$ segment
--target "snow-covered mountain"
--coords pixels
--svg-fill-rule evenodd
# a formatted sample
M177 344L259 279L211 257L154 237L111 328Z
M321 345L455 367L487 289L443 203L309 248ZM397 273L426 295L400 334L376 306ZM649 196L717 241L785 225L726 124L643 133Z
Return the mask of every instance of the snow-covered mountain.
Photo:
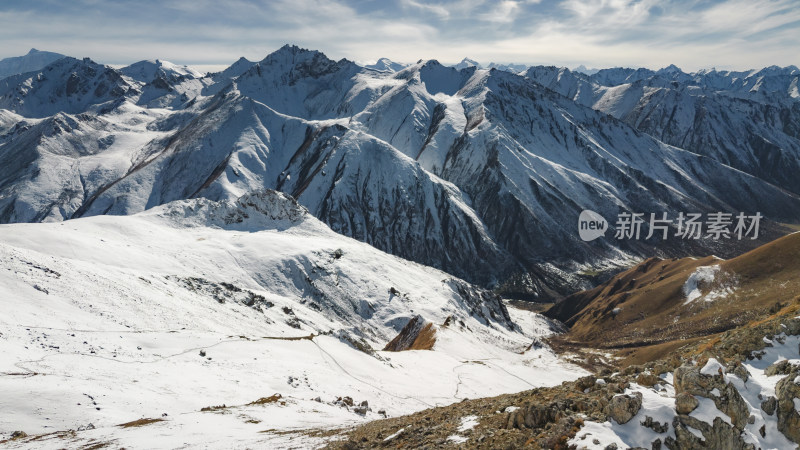
M286 445L287 432L300 426L342 426L456 402L465 398L557 384L586 372L561 361L547 348L530 343L552 332L551 323L540 315L506 308L500 298L436 270L398 258L332 231L286 194L260 190L230 202L213 202L205 199L179 200L133 216L101 216L58 223L0 225L0 330L3 407L0 411L0 440L16 429L39 435L62 430L79 430L70 446L93 440L115 441L123 446L174 447L174 441L154 442L147 429L159 429L186 445L221 445L232 442L271 447ZM413 320L427 323L427 351L392 352L381 349ZM151 427L117 426L144 418L156 419ZM30 445L50 446L52 435Z
M735 72L702 71L688 75L673 65L655 72L644 69L607 69L590 76L560 68L539 66L527 70L526 77L580 103L609 114L664 142L716 160L793 192L800 193L800 182L795 175L800 168L800 96L796 93L800 72L793 65L786 68L770 67L759 71Z
M524 72L528 68L529 67L523 64L507 63L509 64L501 63L497 63L491 62L493 63L488 64L487 68L501 70L517 74Z
M388 252L487 286L515 279L515 289L548 297L568 293L588 282L573 273L588 265L603 268L655 252L670 255L710 252L726 255L739 249L709 241L640 242L605 239L584 243L572 227L582 209L596 210L611 220L621 211L666 212L759 211L774 221L800 221L800 199L776 178L766 180L730 167L724 161L676 148L592 108L594 101L573 101L533 82L548 73L552 82L576 89L573 97L602 98L611 88L595 93L593 78L559 69L530 68L525 77L498 70L446 67L435 61L421 61L395 73L363 68L348 60L332 61L321 53L287 45L256 64L241 60L225 72L176 82L159 95L153 84L121 75L109 77L124 86L108 95L87 95L74 102L59 89L75 70L61 62L26 77L5 79L6 132L0 139L0 219L5 222L54 221L101 214L132 214L175 200L201 197L230 201L249 191L266 187L289 193L334 230ZM51 104L42 98L58 98L66 107ZM103 66L91 66L94 74L111 70ZM763 236L776 236L767 223ZM770 128L772 118L754 126Z
M473 67L478 68L482 68L482 65L476 61L466 57L461 60L462 61L457 64L453 65L454 69L460 70Z
M52 52L42 51L32 48L26 55L22 56L5 58L0 61L0 79L10 76L24 73L39 70L55 61L64 57L65 55Z
M177 80L183 77L192 78L200 78L205 75L190 67L185 65L182 66L174 64L168 61L157 60L144 60L125 67L119 70L121 73L143 83L147 83L159 78L164 78L170 80Z
M582 64L572 70L576 72L582 73L587 75L591 75L598 72L599 70L600 69L592 68L588 68L584 65Z
M409 64L400 63L393 61L388 58L381 58L375 63L366 65L363 67L381 71L397 72L406 68Z
M40 70L12 76L0 81L0 108L12 111L25 117L42 118L62 113L71 114L85 112L99 104L121 99L132 93L133 85L124 79L122 75L111 67L98 64L87 58L80 60L66 56Z

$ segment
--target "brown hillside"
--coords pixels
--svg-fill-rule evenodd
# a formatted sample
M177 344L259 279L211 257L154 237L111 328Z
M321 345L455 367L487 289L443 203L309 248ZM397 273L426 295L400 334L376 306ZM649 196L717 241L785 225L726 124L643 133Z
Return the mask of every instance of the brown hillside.
M656 354L676 348L681 342L727 330L769 316L800 297L800 233L795 233L776 240L726 262L713 257L666 260L651 258L620 274L594 289L573 294L546 311L545 315L562 321L570 327L570 333L559 338L561 343L600 348L623 348L652 346L646 351ZM684 290L687 280L698 267L719 265L710 282L702 281L697 285L702 296L688 303Z

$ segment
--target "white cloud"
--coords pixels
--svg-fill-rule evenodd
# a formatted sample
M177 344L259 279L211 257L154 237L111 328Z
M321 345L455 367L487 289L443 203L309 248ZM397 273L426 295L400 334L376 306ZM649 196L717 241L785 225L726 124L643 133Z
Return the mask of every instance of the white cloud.
M492 61L605 67L617 65L659 67L674 63L688 71L704 67L753 68L768 65L798 64L795 39L800 33L800 4L795 0L728 0L708 6L704 0L565 0L555 5L537 0L488 1L484 0L400 0L390 3L307 0L235 0L223 3L211 0L164 0L160 9L138 6L129 2L116 3L82 0L74 6L35 9L0 7L0 56L20 55L32 47L118 64L157 57L184 64L229 64L241 55L257 61L286 42L317 49L336 59L374 60L385 56L404 62L432 58L455 63L466 55L483 63Z

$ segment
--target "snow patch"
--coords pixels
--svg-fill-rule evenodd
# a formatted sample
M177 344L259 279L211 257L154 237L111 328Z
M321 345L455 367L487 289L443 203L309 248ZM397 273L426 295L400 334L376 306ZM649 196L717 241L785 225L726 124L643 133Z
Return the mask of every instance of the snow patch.
M724 373L724 368L721 363L720 363L714 358L710 358L701 370L701 374L706 375L719 375L720 373Z

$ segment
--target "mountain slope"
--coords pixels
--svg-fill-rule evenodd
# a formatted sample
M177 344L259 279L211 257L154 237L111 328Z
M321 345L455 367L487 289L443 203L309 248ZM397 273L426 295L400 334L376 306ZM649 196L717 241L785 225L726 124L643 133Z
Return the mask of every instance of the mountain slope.
M534 338L552 333L548 320L522 311L510 314L499 298L439 271L394 257L331 231L286 194L262 190L230 202L213 202L203 199L173 202L138 215L96 217L49 224L0 225L0 302L7 314L2 315L0 383L6 395L0 415L0 440L21 429L30 434L82 429L68 445L55 432L27 444L79 446L78 441L99 440L126 446L175 446L170 436L154 444L148 430L155 429L190 445L219 445L234 440L256 446L287 446L287 432L302 422L306 426L339 426L456 402L483 392L504 393L532 386L556 384L580 375L583 371L559 361L548 348L524 351ZM430 351L378 352L416 316L435 324L437 337ZM141 418L158 419L121 428Z
M32 48L26 55L22 56L5 58L0 61L0 79L15 75L38 70L64 57L64 55L52 52L42 51Z
M800 233L794 233L732 259L723 260L713 257L666 260L651 258L591 290L577 293L558 303L545 313L549 317L560 320L570 327L570 332L564 337L565 341L598 347L627 347L669 343L715 334L771 315L787 305L796 303L800 289L800 261L796 256L800 248Z

